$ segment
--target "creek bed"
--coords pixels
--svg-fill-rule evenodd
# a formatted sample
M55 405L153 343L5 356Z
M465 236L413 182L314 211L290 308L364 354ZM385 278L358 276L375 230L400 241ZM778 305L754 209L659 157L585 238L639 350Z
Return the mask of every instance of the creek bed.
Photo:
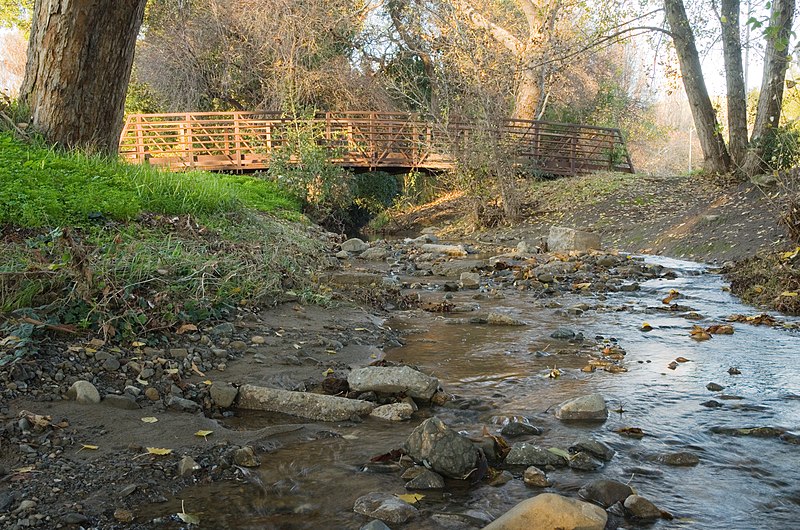
M730 314L757 314L725 291L722 278L693 263L650 257L646 258L678 272L678 278L644 281L639 291L608 294L602 301L595 295L568 295L556 298L561 308L523 292L504 290L505 298L479 301L482 310L504 311L528 323L522 328L447 322L464 316L399 311L387 324L406 332L404 346L387 352L387 359L415 365L436 376L455 399L450 405L431 411L457 430L479 437L485 427L495 434L501 417L524 416L545 430L532 441L545 447L567 447L580 435L590 435L617 450L614 459L596 472L559 469L548 473L554 485L547 490L573 497L583 484L601 477L626 482L676 518L657 522L649 528L793 528L800 517L800 446L777 439L714 434L714 428L776 427L789 432L800 431L800 345L796 331L734 323L735 333L696 343L689 335L690 326L723 323ZM368 418L362 423L320 424L316 434L303 443L285 446L263 455L261 468L248 472L248 480L239 485L221 483L192 487L180 495L188 506L202 506L204 528L359 528L367 519L352 512L354 499L372 491L407 493L398 474L364 469L370 458L400 446L414 427L432 412L425 408L411 423L391 424ZM512 470L517 478L500 487L450 483L443 494L427 494L420 505L423 515L402 528L445 528L432 514L469 512L497 517L518 502L539 492L523 485L520 470ZM562 424L552 416L552 407L565 399L596 392L603 393L612 412L606 423L587 425ZM624 373L582 372L588 351L612 337L626 352ZM677 301L704 316L700 322L685 318L685 313L664 311L662 301L673 288L685 296ZM660 455L687 450L701 458L695 467L671 467L659 461ZM247 415L239 419L241 426L254 428L286 421L281 415ZM569 344L549 337L560 326L584 333L584 344ZM639 427L647 434L641 439L624 438L614 431L623 427ZM562 309L582 303L603 307L572 316ZM455 301L469 302L474 292L456 292ZM725 387L722 392L710 392L705 386L712 381ZM690 360L671 369L667 366L679 356ZM712 409L701 404L715 399L723 405ZM645 320L655 328L649 332L639 330ZM555 367L562 373L558 378L547 377ZM454 526L464 528L481 527L478 516L474 525ZM728 374L730 367L739 368L741 375ZM167 511L181 507L175 498Z

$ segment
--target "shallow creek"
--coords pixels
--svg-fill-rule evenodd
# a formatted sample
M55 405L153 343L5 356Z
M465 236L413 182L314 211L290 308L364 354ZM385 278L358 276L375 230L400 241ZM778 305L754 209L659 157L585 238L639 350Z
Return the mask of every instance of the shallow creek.
M523 292L506 291L503 299L473 301L474 291L455 293L454 302L480 304L480 310L502 311L526 322L524 328L447 323L470 314L399 313L385 324L404 331L405 345L387 353L387 359L415 365L437 376L455 401L432 411L450 426L475 437L486 427L495 435L502 417L523 416L545 431L530 441L544 447L568 447L580 435L590 435L616 449L616 456L597 472L576 471L568 468L547 472L555 491L572 497L583 484L602 477L626 482L676 518L660 521L647 528L748 529L795 528L800 520L800 446L777 439L715 434L711 428L775 427L800 432L800 338L795 331L734 323L735 333L696 343L688 334L692 324L720 324L731 314L754 314L759 311L743 305L723 289L723 280L696 264L652 257L647 259L675 270L679 277L642 282L640 291L609 294L602 302L594 295L570 295L554 299L565 308L581 303L603 306L575 316ZM401 446L412 429L430 413L425 409L411 423L389 424L376 420L321 427L341 436L319 434L303 443L283 447L262 456L262 467L251 472L249 483L194 486L181 494L187 505L202 505L203 528L359 528L367 519L352 512L354 499L371 491L406 493L399 474L364 471L369 458ZM499 487L449 484L444 494L427 494L419 505L424 515L402 528L476 528L486 514L495 518L520 501L538 493L522 484L521 469L510 469L517 478ZM566 399L594 392L603 393L612 412L606 423L586 425L563 424L553 417L551 407ZM594 344L613 337L626 352L624 373L581 372L590 352L602 346ZM688 320L683 313L663 312L661 300L674 288L686 297L676 301L702 314L703 321ZM671 467L658 461L662 454L689 450L701 459L695 467ZM279 415L252 415L240 419L249 428L295 421ZM586 342L574 345L549 338L559 326L584 333ZM442 526L449 513L474 515L475 525ZM639 427L647 434L641 439L624 438L614 431L623 427ZM677 356L690 359L673 370L667 367ZM722 393L706 390L709 381L724 386ZM714 398L723 405L714 409L700 405ZM644 320L655 328L648 333L639 330ZM557 379L547 377L554 366L562 372ZM741 375L729 375L729 367L739 368Z

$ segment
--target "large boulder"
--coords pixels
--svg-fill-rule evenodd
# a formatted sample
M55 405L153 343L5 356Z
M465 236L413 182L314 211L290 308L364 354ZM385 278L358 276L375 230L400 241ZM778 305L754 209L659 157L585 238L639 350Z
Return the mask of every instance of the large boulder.
M419 512L415 507L391 494L378 492L374 492L360 497L355 501L354 508L354 512L390 523L401 524L416 516Z
M348 377L348 383L351 390L359 392L366 392L370 391L388 393L405 393L414 398L429 400L438 389L439 383L437 379L407 366L385 367L371 366L351 371Z
M572 499L551 493L543 493L518 504L505 514L484 528L486 530L603 530L607 521L607 513L599 507L576 499Z
M551 227L549 232L548 243L548 251L578 251L585 252L591 250L598 250L601 246L600 236L597 234L564 227Z
M412 432L406 442L405 447L407 454L419 463L426 462L433 471L450 478L461 479L465 477L476 467L478 459L478 451L472 442L444 424L438 417L433 417L426 420L416 428Z
M624 504L627 513L633 518L645 521L659 519L662 515L661 510L649 500L638 495L630 495L625 499Z
M239 390L238 407L242 409L278 412L320 421L341 421L349 419L354 416L362 416L371 413L375 405L367 401L303 392L299 392L249 385L243 385Z
M365 252L370 246L359 238L353 238L346 241L340 244L342 252L343 251L355 253Z
M599 394L590 394L568 400L558 405L555 412L555 417L563 421L605 421L608 417L608 410L603 396Z

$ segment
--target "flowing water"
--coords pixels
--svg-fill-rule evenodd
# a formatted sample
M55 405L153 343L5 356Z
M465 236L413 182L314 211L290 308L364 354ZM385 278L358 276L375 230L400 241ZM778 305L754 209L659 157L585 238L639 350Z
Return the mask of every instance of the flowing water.
M678 278L646 281L638 292L609 294L604 301L593 295L570 295L556 299L565 308L581 302L600 307L575 317L524 292L507 292L505 299L480 301L481 310L505 311L528 323L524 328L447 323L464 315L401 314L386 324L406 331L406 345L387 353L387 359L409 363L437 376L455 401L434 412L453 428L478 437L485 426L495 434L501 417L524 416L546 431L531 441L545 447L567 447L580 435L589 435L613 447L618 454L599 471L590 472L561 469L547 473L555 485L550 490L573 496L582 485L594 479L607 478L626 482L676 518L649 526L654 528L741 529L800 528L800 446L777 439L715 434L713 428L777 427L787 431L800 431L800 339L795 331L734 323L736 333L697 343L688 337L692 322L683 313L663 312L661 300L674 288L686 296L677 301L703 315L702 326L723 322L728 315L757 313L726 292L721 277L704 272L701 265L659 258L647 258L677 271ZM205 504L204 526L211 528L359 528L366 519L351 512L356 497L374 491L405 493L399 473L381 473L379 469L364 469L370 457L399 447L421 418L409 424L388 424L367 418L364 423L329 426L342 437L326 437L322 432L312 440L269 453L247 483L238 487L224 484L197 487L183 492L182 498ZM427 494L421 505L428 516L408 523L404 528L440 528L445 516L432 520L431 513L499 514L536 493L517 479L502 486L449 487L443 495ZM566 399L594 392L603 393L613 413L603 425L564 424L553 418L551 407ZM626 352L624 373L582 373L588 351L613 338ZM686 450L700 456L699 466L673 468L658 461L661 454ZM582 332L588 340L575 346L548 338L560 326ZM647 435L641 439L624 438L614 431L623 427L640 427ZM254 426L282 420L251 416L244 420ZM667 367L677 356L690 359L673 370ZM722 392L710 392L705 386L712 381L725 387ZM700 404L715 398L723 406L711 409ZM556 379L546 377L555 366L563 374ZM639 330L644 320L655 328L648 333ZM741 375L729 375L731 366L740 369ZM469 293L456 293L467 302Z

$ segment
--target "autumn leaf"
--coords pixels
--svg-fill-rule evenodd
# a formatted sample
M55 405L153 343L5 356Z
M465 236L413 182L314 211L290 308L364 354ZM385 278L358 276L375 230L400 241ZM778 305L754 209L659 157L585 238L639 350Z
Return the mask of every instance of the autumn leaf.
M146 450L148 454L156 455L161 456L168 455L172 453L172 449L162 448L151 447L147 447Z
M783 291L780 296L785 297L797 297L800 293L799 293L795 291Z
M578 283L573 285L573 289L578 290L583 290L588 289L591 285L591 283L587 282L583 283Z
M176 330L176 334L181 335L191 331L197 331L198 329L196 325L192 324L183 324Z
M194 435L199 437L203 437L204 439L208 436L214 432L211 430L200 430L196 432L195 431Z
M141 420L142 422L151 424L159 421L158 418L154 417L145 417L141 418Z
M89 450L98 450L100 446L88 444L82 444L81 449L79 449L79 451L84 449Z
M200 519L199 515L185 512L184 502L185 501L181 500L181 512L176 514L179 519L183 522L189 524L200 524Z
M666 305L670 305L675 299L681 296L681 295L678 290L671 289L668 295L668 296L663 299L662 298L662 303Z
M333 374L334 372L335 371L331 368L328 368L327 370L323 372L323 376L327 377L328 376Z
M131 345L132 347L137 348L142 347L146 345L146 343L139 341L135 341L131 343Z
M410 504L414 504L423 499L425 495L417 493L413 493L409 494L395 495L400 499Z

